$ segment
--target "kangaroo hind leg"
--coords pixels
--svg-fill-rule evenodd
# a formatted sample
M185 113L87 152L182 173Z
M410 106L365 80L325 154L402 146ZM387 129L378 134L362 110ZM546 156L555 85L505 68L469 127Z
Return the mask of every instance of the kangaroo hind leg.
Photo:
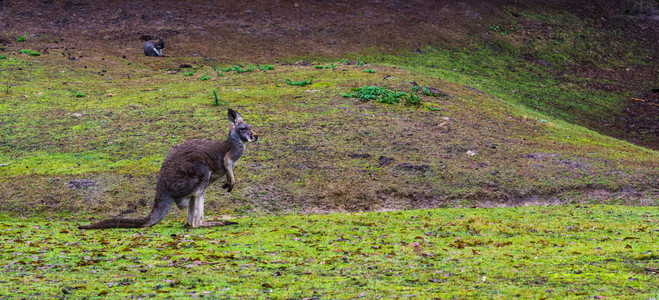
M188 209L187 224L193 228L200 227L204 226L204 208L205 188L191 196L189 202Z
M174 198L170 194L166 193L161 193L156 196L156 199L154 205L151 212L147 217L147 220L143 227L149 227L154 225L158 223L163 220L172 204L174 203Z

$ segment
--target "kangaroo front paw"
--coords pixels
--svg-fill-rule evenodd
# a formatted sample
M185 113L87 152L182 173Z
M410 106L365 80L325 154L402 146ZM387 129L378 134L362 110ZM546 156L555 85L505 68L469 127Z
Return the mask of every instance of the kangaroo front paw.
M231 185L230 183L226 183L221 187L228 190L227 191L227 192L231 192L233 190L234 186L235 185Z

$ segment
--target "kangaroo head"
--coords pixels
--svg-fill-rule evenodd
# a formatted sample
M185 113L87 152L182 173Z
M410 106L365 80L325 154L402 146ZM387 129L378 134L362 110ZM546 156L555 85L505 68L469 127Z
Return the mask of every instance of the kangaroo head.
M255 133L250 125L244 122L240 114L234 110L228 109L228 115L229 121L232 123L231 126L230 136L239 138L241 142L256 142L258 139L258 135Z
M163 39L161 38L160 37L157 41L157 43L156 43L159 48L161 49L165 47L165 44Z

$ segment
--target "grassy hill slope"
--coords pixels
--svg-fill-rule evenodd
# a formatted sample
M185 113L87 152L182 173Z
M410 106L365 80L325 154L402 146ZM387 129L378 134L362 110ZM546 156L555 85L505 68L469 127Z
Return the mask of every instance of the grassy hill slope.
M209 212L233 214L265 210L312 212L382 210L455 206L488 206L567 203L574 201L604 201L652 205L657 198L658 156L656 150L656 102L653 77L657 72L654 18L655 10L641 2L529 2L521 5L506 1L443 3L431 1L412 4L379 3L311 3L235 6L219 2L177 3L153 9L139 3L114 3L106 4L41 2L31 6L18 1L2 5L1 74L4 81L0 111L0 169L3 210L25 213L63 211L143 214L151 204L159 165L171 147L189 138L223 139L227 131L226 108L239 110L264 138L248 149L237 171L238 189L228 196L216 187L209 191ZM163 36L167 39L166 58L143 57L141 47L147 36ZM396 105L356 97L360 91L383 89L405 94ZM309 80L306 86L287 84Z

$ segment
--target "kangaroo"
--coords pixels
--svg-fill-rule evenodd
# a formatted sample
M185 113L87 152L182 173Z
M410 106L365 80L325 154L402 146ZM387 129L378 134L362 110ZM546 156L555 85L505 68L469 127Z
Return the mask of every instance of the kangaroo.
M145 44L143 50L144 48L144 54L147 56L162 56L162 51L161 49L165 48L164 42L162 38L157 40L148 40Z
M256 142L258 137L249 124L245 123L239 113L229 108L228 115L231 126L227 140L222 141L200 140L192 140L181 143L170 150L161 167L158 177L154 205L149 215L141 219L129 219L125 218L111 219L88 225L77 227L81 229L130 228L149 227L161 222L174 202L181 209L188 208L187 223L191 228L235 224L234 222L204 222L204 198L207 187L225 175L227 182L221 187L230 192L234 189L235 181L233 170L244 151L246 142Z

